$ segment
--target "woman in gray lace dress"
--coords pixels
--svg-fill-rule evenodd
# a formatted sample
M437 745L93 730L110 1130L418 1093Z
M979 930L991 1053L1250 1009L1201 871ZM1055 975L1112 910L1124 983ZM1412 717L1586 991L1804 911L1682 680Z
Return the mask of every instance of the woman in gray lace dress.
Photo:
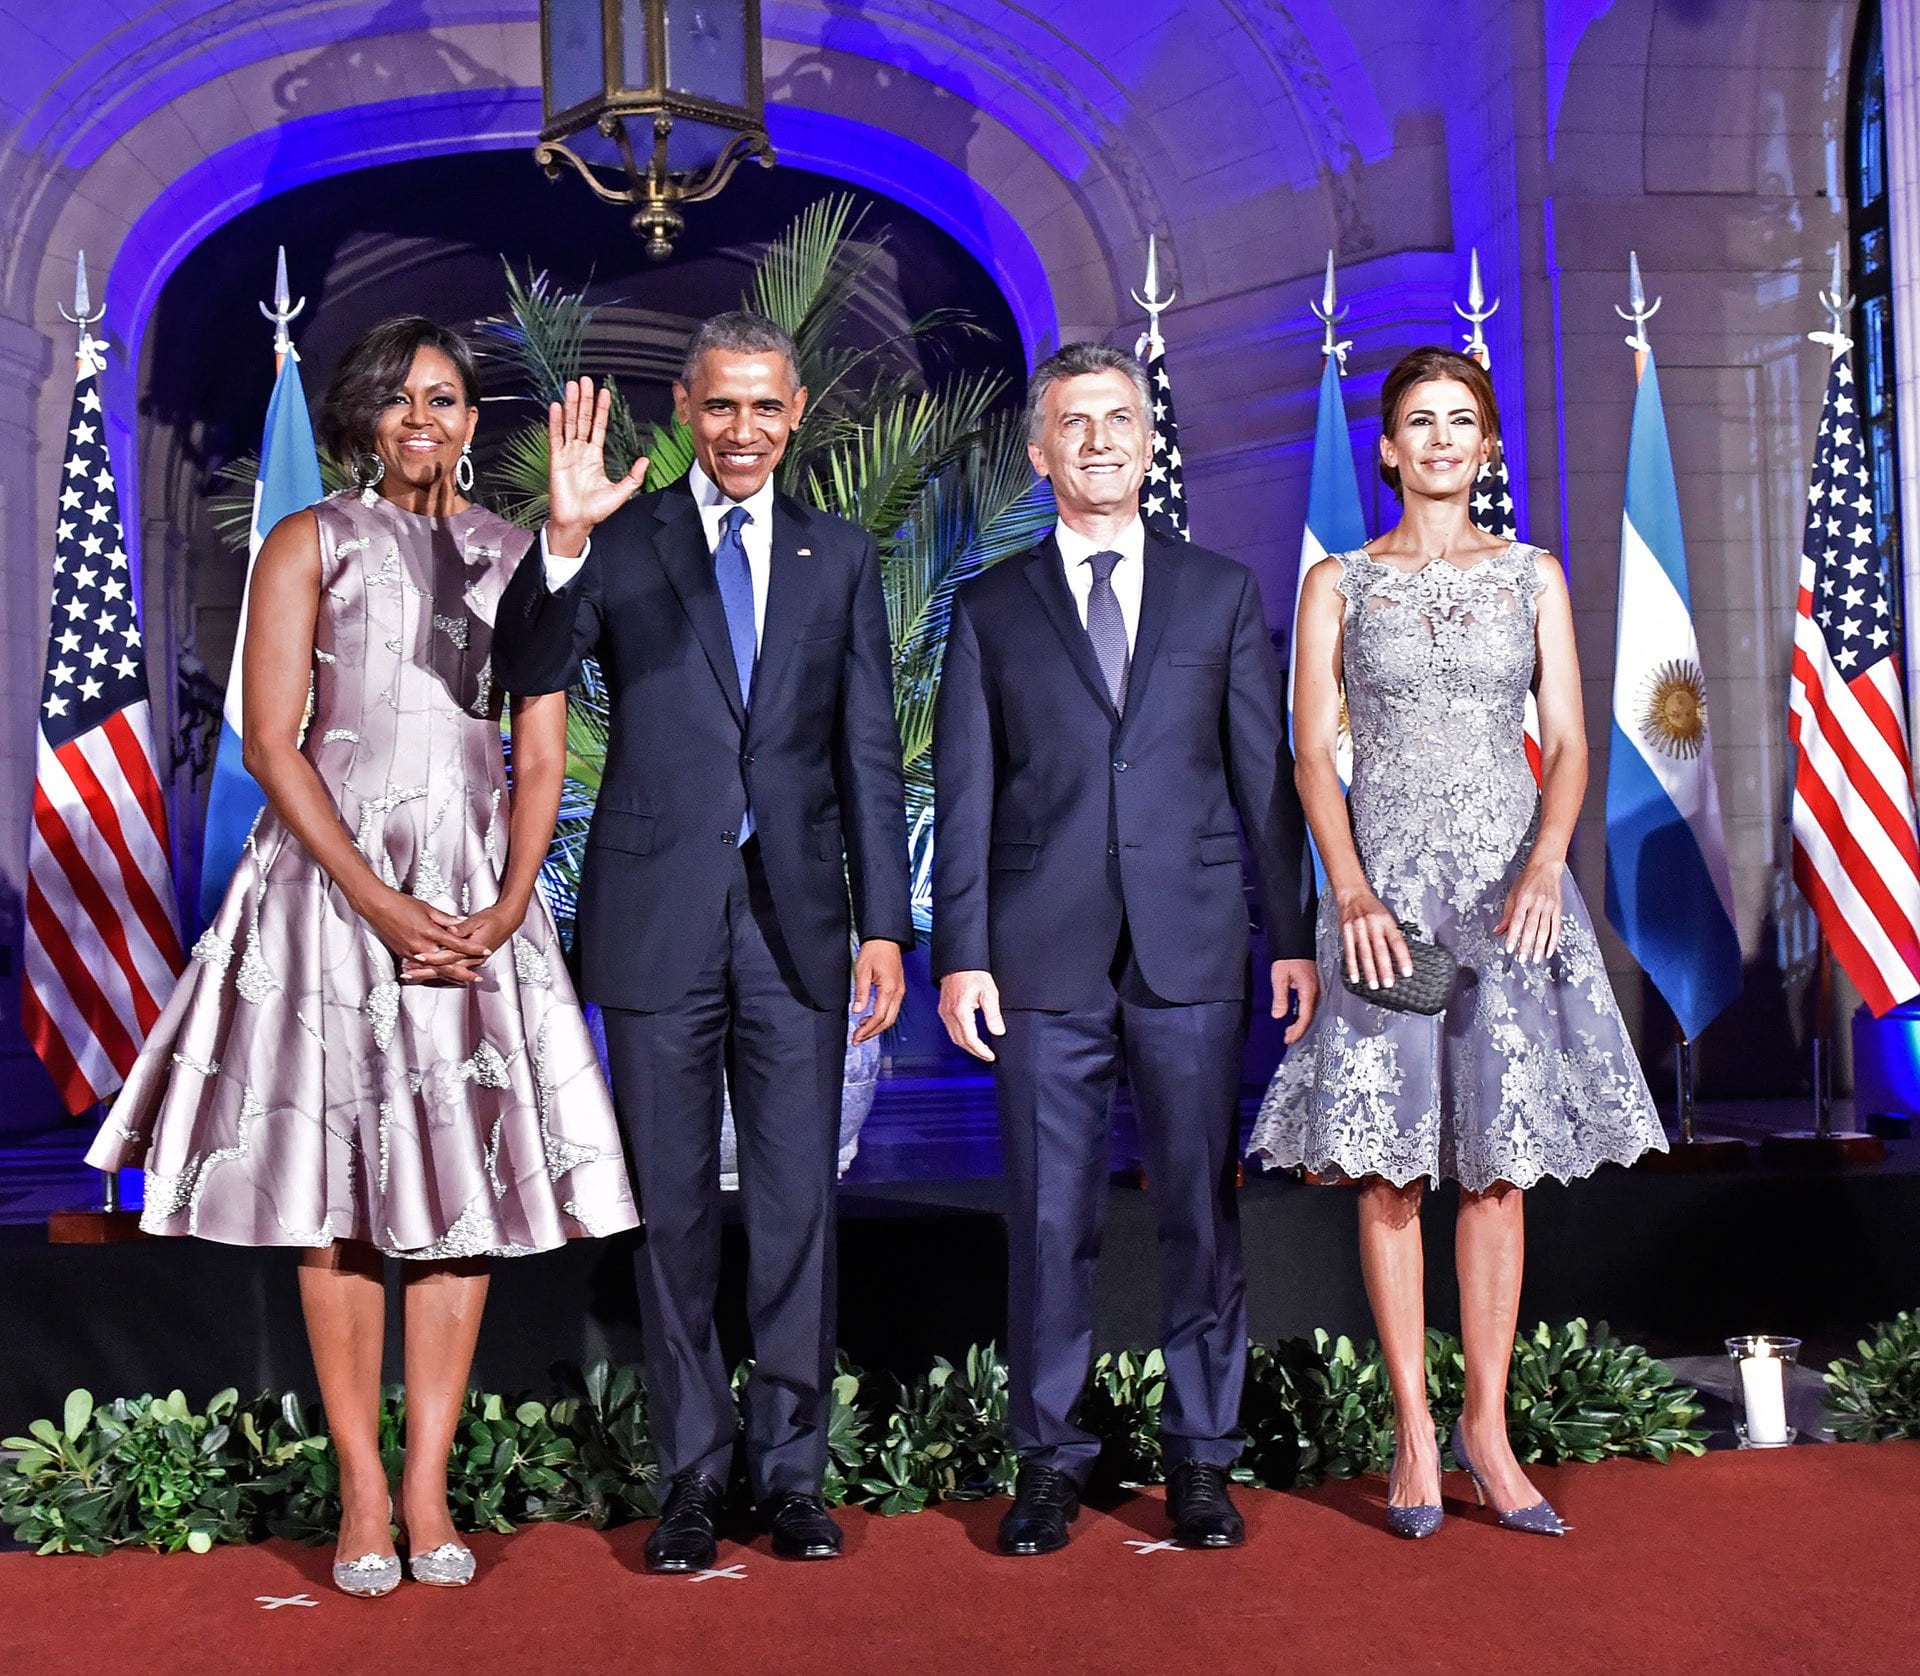
M1389 1483L1389 1525L1402 1535L1426 1536L1440 1523L1440 1449L1426 1401L1420 1204L1426 1183L1453 1179L1461 1189L1455 1245L1466 1365L1465 1406L1452 1451L1506 1526L1556 1535L1565 1529L1523 1475L1505 1434L1506 1383L1523 1267L1522 1191L1547 1174L1564 1181L1666 1144L1609 985L1588 914L1565 863L1588 772L1569 596L1557 560L1531 547L1490 537L1469 522L1472 482L1499 444L1492 386L1477 362L1437 347L1406 355L1384 382L1380 470L1404 503L1399 524L1362 549L1322 560L1304 581L1295 640L1297 782L1326 874L1318 927L1323 1007L1271 1084L1252 1143L1271 1162L1358 1184L1362 1264L1395 1400L1396 1452ZM1446 1009L1435 1017L1389 1010L1345 988L1345 977L1384 991L1412 971L1402 920L1456 956L1461 972ZM1523 744L1524 703L1536 675L1543 771L1537 786ZM1342 691L1352 739L1351 794L1342 795Z
M494 608L530 537L464 499L479 398L470 354L457 336L417 317L378 325L344 356L325 401L321 432L333 457L355 463L365 487L284 519L265 540L250 578L244 660L245 758L268 799L230 888L88 1157L103 1170L136 1163L148 1170L143 1228L243 1245L295 1247L310 1343L340 1468L342 1515L334 1580L351 1594L385 1594L400 1580L378 1434L384 1316L383 1255L405 1261L407 1449L398 1496L416 1580L446 1584L470 1579L473 1555L456 1539L446 1500L446 1468L487 1290L487 1257L533 1252L636 1225L616 1122L552 921L533 888L556 818L565 758L565 694L513 702L514 782L509 799L490 658Z

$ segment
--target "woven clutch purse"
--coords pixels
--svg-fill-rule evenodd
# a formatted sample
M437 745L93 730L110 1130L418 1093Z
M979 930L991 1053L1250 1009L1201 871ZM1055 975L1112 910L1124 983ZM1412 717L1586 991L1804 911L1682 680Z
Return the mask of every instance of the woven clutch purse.
M1363 977L1345 977L1345 987L1356 996L1386 1010L1432 1015L1442 1012L1451 999L1458 977L1458 961L1448 950L1419 936L1417 927L1410 921L1399 922L1414 967L1411 976L1395 974L1392 987L1371 988Z

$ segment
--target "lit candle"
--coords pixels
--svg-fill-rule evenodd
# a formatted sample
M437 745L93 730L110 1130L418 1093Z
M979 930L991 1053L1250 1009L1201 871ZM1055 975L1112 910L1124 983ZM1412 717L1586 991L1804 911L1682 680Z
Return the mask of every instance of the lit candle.
M1753 1353L1739 1362L1745 1411L1748 1442L1760 1445L1781 1445L1789 1441L1785 1404L1784 1363L1767 1342L1761 1340L1755 1344Z

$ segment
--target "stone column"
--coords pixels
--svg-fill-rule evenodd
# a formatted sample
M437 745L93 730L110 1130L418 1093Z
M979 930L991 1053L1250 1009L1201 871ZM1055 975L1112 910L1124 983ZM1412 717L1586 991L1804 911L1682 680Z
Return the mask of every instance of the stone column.
M43 528L36 501L36 402L54 361L51 341L30 323L0 317L0 455L8 464L0 476L0 535L7 561L0 569L0 773L0 1086L8 1092L0 1104L0 1140L50 1127L63 1116L54 1089L20 1031L20 996L28 817L32 805L37 711L45 662L47 629L41 579L51 560L51 520Z
M1884 52L1892 289L1896 357L1896 407L1905 603L1907 612L1906 674L1911 734L1916 697L1920 695L1920 633L1916 633L1915 610L1920 603L1920 12L1904 0L1883 0L1881 11Z

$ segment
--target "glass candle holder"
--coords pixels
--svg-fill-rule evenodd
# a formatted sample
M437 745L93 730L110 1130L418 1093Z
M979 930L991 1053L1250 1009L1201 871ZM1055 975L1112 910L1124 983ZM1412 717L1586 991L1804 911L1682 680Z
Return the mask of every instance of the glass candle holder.
M1798 1433L1788 1422L1786 1397L1789 1371L1796 1363L1802 1340L1778 1335L1760 1334L1731 1337L1724 1342L1734 1364L1741 1417L1734 1426L1741 1447L1778 1447L1791 1444Z

